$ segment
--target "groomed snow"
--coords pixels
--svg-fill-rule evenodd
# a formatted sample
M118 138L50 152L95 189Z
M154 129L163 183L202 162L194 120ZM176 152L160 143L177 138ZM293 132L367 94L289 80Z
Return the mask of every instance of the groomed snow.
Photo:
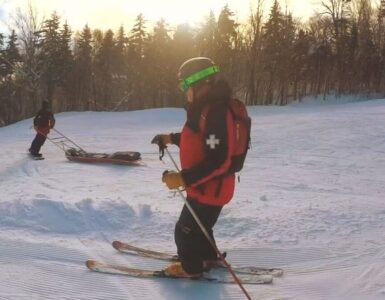
M73 112L56 114L57 128L90 152L140 151L145 165L137 167L82 164L68 161L62 151L47 141L42 151L46 159L42 161L31 161L26 153L34 134L31 128L31 118L0 129L1 152L0 158L0 300L49 299L115 299L246 299L237 285L223 285L183 281L140 279L94 273L86 269L84 261L89 258L144 268L163 267L163 262L117 253L109 244L117 238L143 247L174 252L173 229L183 203L179 196L169 192L161 182L161 174L166 169L174 169L170 159L159 160L156 146L149 144L154 134L180 131L186 113L181 109L153 109L133 112ZM286 272L282 278L276 278L271 285L245 285L253 299L338 300L360 300L385 299L385 99L334 103L310 100L284 107L248 107L253 120L252 145L233 200L225 207L216 226L216 236L219 248L228 251L228 260L235 265L256 265L282 267ZM178 158L177 147L170 147L171 153Z

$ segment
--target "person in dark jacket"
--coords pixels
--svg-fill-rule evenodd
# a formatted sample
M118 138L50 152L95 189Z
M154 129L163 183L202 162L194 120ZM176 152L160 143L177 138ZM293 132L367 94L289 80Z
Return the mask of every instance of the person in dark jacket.
M35 157L40 157L43 155L39 153L42 146L45 142L48 134L55 124L55 120L54 116L49 107L48 101L43 101L42 106L33 120L33 124L34 128L37 133L29 149L30 154Z
M211 59L203 57L196 57L187 61L180 67L178 76L180 89L187 95L187 119L181 133L162 134L156 135L151 142L157 144L162 148L169 144L179 145L180 151L181 172L169 171L164 173L162 179L169 189L185 188L188 202L206 229L214 243L213 228L219 216L223 206L229 202L233 197L235 182L235 174L228 172L231 164L231 152L233 148L233 119L228 108L229 102L232 98L232 92L228 82L219 76L219 68ZM210 263L218 260L217 253L205 236L185 204L175 227L174 237L180 261L169 266L164 271L170 275L180 277L199 277Z

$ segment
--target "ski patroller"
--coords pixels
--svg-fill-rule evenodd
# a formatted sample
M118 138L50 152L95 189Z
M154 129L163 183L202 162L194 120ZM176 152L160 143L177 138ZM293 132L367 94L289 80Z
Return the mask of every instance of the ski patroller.
M86 263L87 268L95 272L110 274L115 275L121 275L133 277L144 278L163 278L183 280L188 280L201 282L220 283L232 284L236 283L233 278L228 273L223 270L218 272L212 273L205 273L201 276L196 278L174 277L166 274L164 270L150 270L134 268L118 265L110 264L94 260L87 260ZM273 281L273 277L274 276L270 275L239 274L238 278L245 284L268 284Z
M137 247L127 243L119 241L114 241L112 244L113 247L120 252L145 257L161 260L172 262L180 261L179 260L178 256L163 252L155 251L143 248ZM232 266L233 270L238 274L261 275L271 275L275 277L281 277L284 273L283 269L279 268L269 268L253 266ZM211 266L214 268L220 268L222 269L227 268L218 260L215 265Z

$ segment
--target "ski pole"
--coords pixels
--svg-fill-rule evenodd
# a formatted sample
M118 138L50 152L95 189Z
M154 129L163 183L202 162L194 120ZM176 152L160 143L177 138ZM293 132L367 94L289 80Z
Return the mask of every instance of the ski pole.
M193 209L180 189L178 188L177 190L182 199L183 199L184 203L192 215L194 219L197 223L207 239L227 269L241 289L247 298L247 299L252 300L252 299L242 284L242 283L233 270L230 265L220 251L208 233L206 229ZM176 162L173 158L167 147L166 146L165 150L174 165L178 172L180 172L180 170Z

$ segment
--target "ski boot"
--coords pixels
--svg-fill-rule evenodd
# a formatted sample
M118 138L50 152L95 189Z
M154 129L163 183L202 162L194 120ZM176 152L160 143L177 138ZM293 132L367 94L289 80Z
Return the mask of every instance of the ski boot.
M208 260L204 260L203 263L203 268L204 272L208 272L213 268L223 267L224 268L226 267L222 260L218 257L217 259ZM224 252L223 251L222 256L225 258L227 254L228 253Z
M198 273L192 274L186 272L183 268L181 262L175 262L163 270L164 273L168 276L180 278L189 278L193 279L194 278L198 278L202 276L202 273Z

